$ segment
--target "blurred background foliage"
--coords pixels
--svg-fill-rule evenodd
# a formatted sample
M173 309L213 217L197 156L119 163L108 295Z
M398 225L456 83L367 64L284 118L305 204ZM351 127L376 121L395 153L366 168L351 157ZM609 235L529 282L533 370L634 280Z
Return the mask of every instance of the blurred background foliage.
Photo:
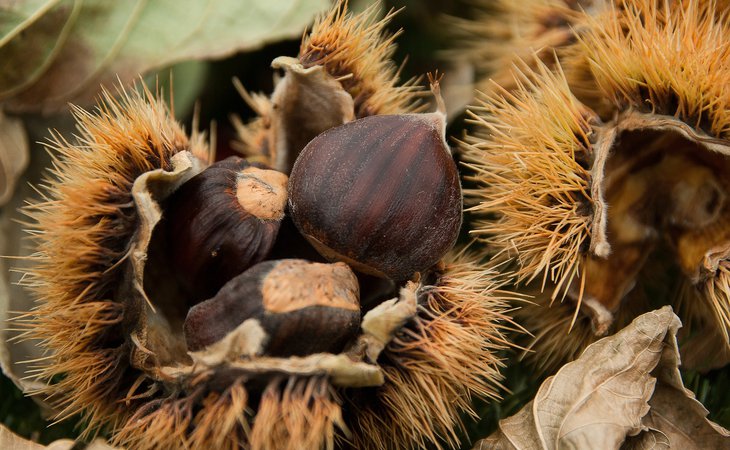
M212 60L184 60L171 66L144 74L147 85L160 87L168 96L173 91L176 117L190 129L194 126L193 119L197 111L199 127L204 129L214 122L219 158L231 152L229 143L235 136L229 117L235 114L246 120L255 115L237 93L231 81L236 76L249 91L270 93L273 88L273 71L269 65L275 57L283 55L296 56L299 46L300 30L289 39L279 39L251 50ZM465 68L453 68L443 54L458 44L445 16L469 18L473 15L472 0L389 0L384 2L385 9L403 9L388 26L393 33L403 30L397 40L396 63L403 63L402 80L417 77L436 69L445 73L447 82L451 73ZM479 419L466 418L464 448L495 430L499 420L514 413L531 400L544 378L535 378L532 369L521 361L517 353L505 354L507 361L502 402L479 403L474 406ZM60 438L78 436L79 429L75 418L53 425L45 419L43 412L33 400L24 396L8 377L0 374L0 422L22 436L44 444ZM730 371L726 368L702 374L694 372L683 372L686 385L696 393L697 397L710 411L709 418L726 427L730 427ZM68 112L45 115L35 112L17 115L35 126L27 128L30 143L45 140L44 122L61 127ZM451 119L449 134L458 138L465 126L462 116ZM360 10L373 2L365 0L351 0L351 9ZM6 63L0 62L0 71L14 70ZM170 88L170 79L174 84L174 90ZM255 0L263 3L270 0Z

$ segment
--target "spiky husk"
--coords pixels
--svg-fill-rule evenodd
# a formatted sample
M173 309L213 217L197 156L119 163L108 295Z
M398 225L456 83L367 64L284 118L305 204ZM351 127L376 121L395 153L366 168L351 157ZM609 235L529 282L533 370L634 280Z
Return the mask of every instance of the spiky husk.
M249 94L240 83L236 82L236 86L244 100L249 104L256 114L256 118L247 123L243 122L240 117L233 115L231 121L239 140L232 142L232 147L250 161L266 164L276 160L276 149L271 137L271 119L273 106L270 99L261 93Z
M373 4L357 15L348 11L348 0L339 0L329 11L318 19L310 32L305 34L300 45L299 61L304 71L313 67L321 67L339 91L353 101L354 110L340 120L349 120L377 114L398 114L419 112L422 108L421 99L425 92L416 78L399 83L400 70L391 59L396 49L394 42L399 33L388 34L386 27L397 11L391 11L379 20L380 3ZM276 129L277 115L297 105L297 99L279 98L278 112L273 110L273 101L260 94L251 95L239 85L239 92L258 116L246 124L237 118L232 118L240 141L233 146L250 158L277 168L278 152L297 152L302 149L287 149L281 142L287 130ZM306 104L311 110L302 114L318 114L322 104ZM334 92L328 92L329 97L339 97Z
M307 379L290 378L282 385L276 381L270 384L263 394L257 413L257 420L251 435L251 449L261 450L334 449L336 433L348 433L343 421L342 412L338 395L326 380L314 377Z
M386 382L383 386L361 394L347 405L352 409L346 417L351 420L353 433L352 442L356 449L379 449L424 448L428 445L458 447L457 434L462 427L461 416L464 412L476 416L470 405L474 398L497 399L500 386L501 351L512 346L505 336L512 327L508 316L509 302L519 296L501 290L496 273L484 268L478 258L462 251L448 256L434 283L420 288L418 315L402 330L386 348L379 361L385 373Z
M730 41L730 23L727 19L730 11L719 11L713 1L661 2L642 0L624 0L622 10L615 10L596 17L586 17L586 25L577 43L562 61L572 91L586 104L607 120L617 112L630 109L678 117L694 128L699 128L716 137L726 139L730 136L730 88L727 82L730 76L730 46L718 44Z
M242 379L236 380L221 392L211 391L204 395L199 390L177 398L162 399L150 402L136 412L127 423L115 436L114 443L123 447L143 450L188 448L193 449L240 449L244 443L252 450L334 449L336 435L346 433L339 398L326 379L317 377L302 378L293 376L272 378L258 401L256 413L252 412L252 402Z
M201 448L238 449L250 433L250 412L247 408L249 397L242 380L237 380L222 392L210 392L202 401L202 405L192 422L194 429L189 437L189 448Z
M720 326L722 334L726 342L730 343L730 261L722 261L719 266L717 272L713 278L705 282L704 297L715 319Z
M563 64L572 92L606 120L623 111L636 111L676 117L696 130L700 130L713 138L727 141L730 137L730 88L726 82L730 77L730 47L716 43L730 41L730 12L715 1L658 2L641 0L624 0L621 9L588 19L579 40L564 57ZM713 278L704 283L700 293L693 302L686 302L684 309L688 315L702 315L691 308L706 311L707 305L727 340L730 323L727 276L722 263Z
M512 72L514 65L522 61L534 61L533 54L537 55L539 59L548 64L555 63L554 54L575 41L575 30L580 29L584 18L582 10L596 11L605 8L607 2L600 0L529 0L518 2L507 0L475 1L474 10L469 19L452 19L454 33L457 38L457 46L447 54L454 58L465 59L473 63L478 79L476 84L479 91L488 92L495 88L494 82L508 91L516 87Z
M399 33L391 34L386 33L386 26L397 12L391 11L382 19L378 19L379 3L373 4L357 15L347 12L347 0L341 0L329 13L318 19L311 31L302 41L299 58L305 68L320 64L332 76L340 81L343 87L353 98L355 105L355 114L357 118L379 114L397 114L415 112L418 108L418 93L423 90L415 84L415 80L410 80L399 86L399 68L391 61L396 48L394 42Z
M57 136L48 144L55 157L53 170L40 191L44 197L27 208L38 250L31 258L33 267L22 280L38 296L38 308L18 319L26 328L25 338L38 340L50 355L36 363L37 379L49 384L41 391L58 411L59 421L77 413L83 417L86 434L108 426L115 445L143 450L190 448L239 448L245 442L253 449L296 448L333 448L335 434L344 430L338 397L325 379L281 376L270 381L260 399L252 402L242 377L216 389L206 376L170 379L165 383L150 378L145 370L130 365L129 322L139 318L128 316L128 300L119 296L128 249L139 224L131 189L136 178L152 169L170 169L174 154L187 149L207 161L208 148L200 135L189 139L164 104L147 91L120 92L121 101L105 92L104 101L95 114L78 109L73 110L80 126L77 145ZM254 408L263 419L254 420Z
M604 336L597 334L589 316L579 312L576 317L576 306L569 302L554 302L546 292L533 291L530 301L513 313L514 320L528 332L517 337L517 341L524 349L522 356L541 374L553 374L565 363L577 359L587 347ZM653 309L652 303L641 292L634 292L617 313L608 334L612 334L631 323L636 317Z
M717 22L728 22L730 2L726 0L660 0L529 0L521 2L514 2L507 0L488 1L475 1L474 10L470 19L451 19L458 46L448 53L455 59L469 61L474 65L478 78L477 89L485 93L494 88L492 81L507 89L515 88L512 70L513 64L533 60L533 53L548 65L554 63L556 54L560 59L573 52L576 40L580 39L586 29L594 28L592 22L602 22L606 15L622 16L627 12L632 16L638 12L651 18L651 10L662 9L672 11L666 16L680 17L682 9L698 9L714 14ZM621 48L621 42L613 42L612 48ZM585 90L586 95L595 95L595 91ZM619 55L611 55L611 60L618 61ZM651 60L645 60L644 64L651 64ZM636 42L645 42L637 38Z
M505 335L516 328L511 325L508 303L519 296L502 291L495 272L484 268L476 256L462 252L451 254L429 284L420 286L418 313L395 337L378 361L385 374L385 384L376 388L334 390L326 378L273 377L256 405L248 403L245 387L235 385L222 395L212 392L202 402L202 408L194 419L189 413L189 407L203 397L202 391L189 386L186 395L150 403L148 409L127 422L119 443L135 448L166 448L175 442L194 448L235 448L236 442L248 442L251 449L333 449L341 444L348 448L379 449L421 448L431 445L457 447L462 413L475 415L471 408L472 398L496 399L500 386L501 351L512 347ZM177 431L191 428L194 432L191 438ZM166 428L173 437L156 436ZM219 447L208 447L214 442ZM221 436L213 433L226 432Z
M125 426L121 427L113 438L114 445L143 450L186 448L183 444L186 440L187 431L193 420L195 402L193 397L180 397L182 398L161 399L150 401L140 408L130 417Z
M476 188L465 190L467 201L475 204L470 209L478 216L471 231L476 236L485 240L499 256L516 258L518 265L515 274L519 282L528 282L539 275L556 286L555 292L567 288L579 274L582 256L589 239L592 219L589 164L591 157L591 113L572 96L562 72L552 72L543 64L538 64L538 73L526 68L514 78L518 88L512 92L497 88L494 93L482 97L478 106L468 113L474 130L462 146L467 166L474 172L468 178L477 184Z
M94 114L75 107L73 113L78 122L77 144L55 134L47 145L53 154L53 168L39 191L41 199L30 204L25 211L32 221L28 226L37 246L37 252L30 257L32 267L21 280L36 295L38 305L31 313L18 319L26 327L25 337L36 340L47 350L48 356L36 363L37 379L50 384L43 391L57 410L59 420L80 413L92 431L101 425L113 424L127 416L128 407L117 400L124 398L138 374L129 367L129 350L121 332L125 309L124 303L115 297L121 275L120 264L127 256L128 244L138 224L130 187L137 176L152 169L169 168L171 156L183 150L189 150L206 159L207 147L200 135L188 139L183 130L171 117L167 107L148 91L121 91L119 100L104 91L103 102Z
M730 41L727 11L719 12L716 2L663 2L625 0L604 15L585 15L577 42L560 53L561 63L550 70L540 63L535 70L521 70L515 78L515 92L489 93L471 115L476 131L466 140L465 153L479 188L466 192L472 201L483 202L472 210L483 218L473 233L484 235L495 250L515 259L518 281L528 281L538 273L544 273L543 287L554 291L549 299L538 294L538 303L546 307L563 288L580 305L584 284L592 281L579 270L601 233L595 232L597 206L603 208L602 187L587 189L589 180L603 179L604 165L596 165L593 152L604 143L616 145L608 130L621 128L621 119L639 113L669 116L683 121L670 126L683 127L707 145L727 146L729 118L727 114L730 89L721 80L730 78L729 47L716 43ZM535 357L544 367L552 367L578 354L596 336L590 320L573 305L556 305L540 314L538 307L522 309L517 318L537 336ZM690 296L665 295L663 301L681 305L686 317L713 315L723 331L728 327L727 288L721 263L717 273L705 283L689 288ZM627 298L612 319L614 328L638 307L634 298ZM652 277L643 276L641 283ZM651 128L651 119L644 126Z
M682 319L683 325L679 340L683 350L686 342L692 340L691 354L683 353L683 364L692 369L723 367L726 359L714 357L729 350L717 348L726 342L726 328L715 325L726 320L728 308L727 269L721 268L717 276L696 287L672 270L668 261L644 270L641 277L641 289L632 291L617 311L608 334L613 334L627 325L636 317L669 303ZM552 303L548 295L536 291L531 293L530 302L513 313L514 318L530 335L524 334L516 341L526 349L522 356L532 364L540 374L554 374L565 362L573 360L580 356L585 348L602 337L596 334L590 317L580 312L574 322L575 306L569 302ZM720 338L716 339L713 333L720 333ZM708 349L702 345L712 345Z

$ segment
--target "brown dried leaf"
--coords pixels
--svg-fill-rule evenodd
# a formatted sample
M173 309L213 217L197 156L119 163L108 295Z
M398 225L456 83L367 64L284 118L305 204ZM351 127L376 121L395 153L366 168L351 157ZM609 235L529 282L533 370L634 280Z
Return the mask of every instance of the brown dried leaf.
M4 450L70 450L77 448L75 442L67 439L59 440L53 442L47 446L42 445L25 439L13 433L0 423L0 448ZM109 445L98 439L83 448L86 450L114 450L118 448L109 446Z
M27 378L32 365L23 362L43 357L42 350L30 341L11 340L18 335L15 324L8 321L20 313L30 311L34 304L33 299L23 285L19 272L26 268L28 263L16 257L26 257L32 253L24 227L21 223L25 218L18 210L24 205L24 200L34 193L31 184L41 183L43 171L50 165L50 159L47 153L36 151L30 165L19 181L13 194L0 210L0 256L12 255L13 258L0 257L0 370L21 389L27 391L40 387L38 383ZM63 124L58 122L53 124L62 128ZM31 140L35 135L31 132Z
M650 429L642 432L636 436L628 437L621 447L621 450L666 450L670 449L670 442L666 435L665 435L659 431Z
M638 317L626 328L589 346L578 360L566 365L543 383L534 400L515 415L500 422L500 429L488 438L476 443L474 449L521 449L592 448L667 448L666 440L674 448L717 448L730 445L728 432L706 419L707 412L691 393L683 388L678 370L679 356L676 340L676 333L681 324L669 306Z
M691 392L680 386L676 387L670 386L660 381L655 388L654 393L649 403L651 408L647 415L642 419L642 423L650 428L643 434L657 432L661 433L670 444L667 448L690 450L694 450L727 448L730 444L730 435L728 431L706 419L707 411ZM622 445L622 449L635 448ZM659 446L655 448L663 448Z
M662 352L660 362L651 374L657 378L657 383L649 403L651 409L642 419L642 424L649 429L637 436L644 446L637 444L637 438L626 442L621 449L648 448L673 448L691 450L697 449L722 448L730 446L730 432L706 419L708 412L700 402L696 400L692 392L684 388L679 370L680 355L675 336L670 336L670 340L666 340L668 347ZM648 444L657 439L654 446Z

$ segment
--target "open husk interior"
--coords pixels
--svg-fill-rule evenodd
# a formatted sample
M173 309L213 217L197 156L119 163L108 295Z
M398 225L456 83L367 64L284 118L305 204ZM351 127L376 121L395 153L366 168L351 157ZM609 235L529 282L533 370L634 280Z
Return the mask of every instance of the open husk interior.
M730 347L730 305L727 292L727 271L730 231L727 225L730 158L730 92L725 81L730 75L730 48L716 44L730 40L727 12L718 12L715 2L649 2L635 0L623 2L600 14L584 13L572 43L560 49L550 65L540 61L539 55L515 68L513 82L505 87L494 85L471 115L476 130L465 140L465 153L478 187L468 193L480 218L473 232L486 238L492 249L505 258L514 258L516 281L536 296L536 304L517 311L518 319L538 337L534 343L535 359L554 370L562 361L576 357L590 342L629 323L634 316L668 303L679 309L690 330L703 330L725 348ZM703 367L724 365L728 360L713 353L704 354Z
M42 232L32 268L24 280L42 301L36 311L18 319L28 326L27 338L42 340L50 355L37 362L40 380L50 383L42 391L59 412L60 419L80 412L88 423L87 434L108 425L115 443L129 448L209 448L236 448L247 440L255 448L277 448L281 445L296 446L302 434L313 443L310 447L332 446L335 423L341 425L339 405L332 385L365 386L382 384L383 378L378 368L341 355L318 355L297 359L257 358L216 347L217 354L188 354L181 329L186 313L184 293L165 269L167 265L158 246L165 238L159 234L163 202L176 188L207 166L207 148L201 138L188 139L170 117L164 105L149 94L132 92L117 101L108 96L98 116L76 110L81 126L81 145L72 145L58 136L52 144L59 155L44 199L32 205L27 212ZM291 414L290 420L259 421L264 431L251 424L255 405L265 414ZM256 340L262 336L239 335L237 340ZM111 178L99 178L110 166L114 168ZM242 346L233 338L228 344L237 350ZM288 439L278 440L270 432L270 428Z
M167 166L138 174L130 190L137 219L124 255L103 272L117 277L107 299L96 300L85 292L75 299L55 297L45 281L53 267L46 267L33 274L43 310L64 305L74 313L75 321L57 322L55 317L31 315L29 337L56 340L55 355L42 363L42 378L52 383L44 390L65 415L82 412L93 427L109 426L114 443L128 448L237 448L244 443L258 449L333 448L337 442L353 441L360 448L396 448L444 438L455 446L460 410L469 410L471 396L497 397L499 360L494 354L509 345L501 336L507 302L491 274L479 269L473 256L455 253L422 281L408 283L396 298L380 304L363 316L362 333L340 354L315 354L302 357L272 358L251 351L264 336L259 329L246 327L246 322L218 343L197 352L187 352L182 331L185 295L164 270L165 260L153 250L154 243L165 241L161 235L162 203L182 182L201 170L206 163L186 150L171 152ZM56 216L44 202L32 207L41 226ZM72 348L62 342L82 321L92 333L82 334ZM58 168L66 171L79 147L67 147ZM114 358L115 364L84 365L91 358ZM452 378L454 367L472 367L458 381ZM45 256L54 261L56 249L45 240ZM94 274L88 274L86 290L93 288ZM382 422L383 406L393 422ZM111 342L103 338L111 331L118 337ZM102 321L101 311L115 311ZM433 408L421 409L436 400ZM50 380L61 375L62 382Z

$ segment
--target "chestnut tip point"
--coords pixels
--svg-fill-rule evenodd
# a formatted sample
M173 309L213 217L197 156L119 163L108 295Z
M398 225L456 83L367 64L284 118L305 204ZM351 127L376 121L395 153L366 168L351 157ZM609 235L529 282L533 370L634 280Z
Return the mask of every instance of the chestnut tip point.
M430 86L430 89L436 103L437 108L436 113L441 115L443 117L444 133L443 135L445 136L445 127L447 120L447 110L445 102L441 93L440 83L444 76L444 73L439 73L437 69L434 73L428 73L428 77Z

